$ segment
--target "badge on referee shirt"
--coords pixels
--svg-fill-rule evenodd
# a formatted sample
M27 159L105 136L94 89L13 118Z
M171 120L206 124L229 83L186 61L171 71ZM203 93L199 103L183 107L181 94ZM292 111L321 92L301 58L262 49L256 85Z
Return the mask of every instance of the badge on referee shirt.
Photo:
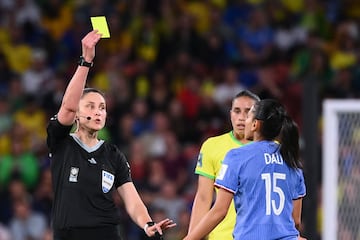
M70 171L69 180L71 182L77 182L78 175L79 171L79 168L75 167L71 167Z
M103 193L108 193L112 187L112 186L114 182L114 175L104 170L102 170L102 189Z

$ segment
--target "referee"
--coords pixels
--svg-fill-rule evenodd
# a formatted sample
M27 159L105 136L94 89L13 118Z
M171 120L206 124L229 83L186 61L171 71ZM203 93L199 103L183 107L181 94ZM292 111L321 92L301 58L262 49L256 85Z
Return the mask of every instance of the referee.
M47 128L47 142L51 158L51 166L54 195L54 200L52 214L52 226L54 234L54 240L77 240L81 239L94 240L116 240L121 239L115 205L112 198L112 191L117 190L124 202L126 210L131 218L139 227L143 228L148 237L161 234L163 230L176 226L171 219L165 219L157 223L153 222L131 179L130 169L125 156L119 150L116 146L98 139L98 131L105 127L106 114L106 104L104 95L98 90L90 88L85 88L86 80L95 55L95 47L102 35L95 30L88 33L82 40L82 55L77 68L64 94L61 106L57 114L51 118ZM70 133L74 123L76 127L74 133Z

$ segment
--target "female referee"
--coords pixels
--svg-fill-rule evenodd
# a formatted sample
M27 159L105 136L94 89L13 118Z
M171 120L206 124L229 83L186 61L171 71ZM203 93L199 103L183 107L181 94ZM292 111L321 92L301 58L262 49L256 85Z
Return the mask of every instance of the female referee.
M268 99L257 102L250 110L245 122L245 138L255 142L229 151L224 160L219 174L215 182L215 186L220 188L214 205L192 232L187 235L184 240L200 239L211 231L225 216L232 199L234 199L237 215L233 235L235 240L265 240L282 239L291 240L304 239L299 236L299 229L301 218L302 198L307 194L299 155L299 135L297 126L286 113L284 107L275 100ZM280 144L274 139L279 139Z
M54 199L52 215L52 225L54 233L54 240L77 240L81 239L94 240L121 240L115 206L112 200L112 190L116 189L122 198L127 212L134 222L143 229L148 237L161 234L163 230L176 226L171 219L165 219L157 223L153 222L131 179L129 166L125 157L115 146L97 138L98 132L105 126L106 112L106 102L102 93L94 89L85 88L86 80L95 55L95 47L102 35L95 30L88 33L82 40L82 55L77 68L65 91L60 109L57 114L51 119L47 128L47 143L50 150L52 176L54 192ZM76 129L74 133L70 134L72 127L76 122Z

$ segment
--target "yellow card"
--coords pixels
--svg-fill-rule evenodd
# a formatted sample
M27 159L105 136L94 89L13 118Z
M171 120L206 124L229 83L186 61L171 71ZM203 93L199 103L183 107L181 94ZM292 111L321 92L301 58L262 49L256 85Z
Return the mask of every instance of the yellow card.
M107 22L105 16L97 16L95 17L91 17L91 21L93 28L93 30L98 30L98 32L102 34L101 38L110 38L110 34Z

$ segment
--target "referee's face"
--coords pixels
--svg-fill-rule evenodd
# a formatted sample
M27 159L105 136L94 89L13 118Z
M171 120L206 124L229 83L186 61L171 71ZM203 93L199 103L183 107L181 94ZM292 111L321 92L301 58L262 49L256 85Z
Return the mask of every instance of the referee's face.
M104 127L106 119L107 114L106 109L106 105L104 97L100 94L95 92L89 92L82 96L82 97L79 104L79 110L78 115L82 117L80 119L79 117L80 123L81 124L82 124L88 128L95 130L100 130Z

